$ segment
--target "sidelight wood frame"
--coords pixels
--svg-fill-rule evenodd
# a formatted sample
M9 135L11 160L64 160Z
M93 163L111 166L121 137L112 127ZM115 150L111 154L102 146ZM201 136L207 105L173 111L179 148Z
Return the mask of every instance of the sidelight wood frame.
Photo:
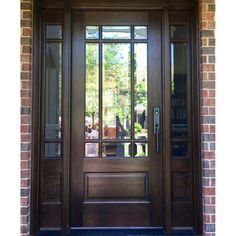
M63 116L64 120L63 129L63 154L62 163L63 179L62 184L64 188L62 198L63 202L62 211L62 231L64 235L70 231L69 214L69 205L70 198L69 193L70 183L69 178L70 160L70 134L71 118L70 114L71 94L72 89L70 84L71 76L71 21L72 10L110 10L162 10L162 32L163 53L162 60L163 64L162 68L163 72L163 120L170 121L170 108L166 109L170 103L170 99L168 87L170 82L169 47L169 31L168 12L170 9L175 10L191 10L191 43L189 51L191 59L191 77L192 81L191 88L192 93L190 102L192 118L189 124L192 128L193 135L191 140L192 144L193 189L194 209L194 222L196 233L201 234L202 230L202 212L201 163L200 152L201 154L200 135L200 98L199 65L199 55L198 6L198 2L185 0L175 1L163 1L165 0L149 1L139 0L134 2L130 1L81 1L71 0L65 1L47 0L41 1L33 0L33 7L34 18L33 23L33 79L32 96L33 100L32 111L32 150L32 168L31 181L30 226L31 235L37 235L39 231L38 224L38 205L39 201L38 196L39 189L40 151L40 128L42 124L40 107L44 100L41 93L41 79L42 74L40 65L42 54L41 50L42 46L41 31L41 13L42 9L54 9L63 10L64 14L63 62L63 75L64 79L63 94ZM163 137L164 179L164 209L165 233L173 233L171 225L171 207L170 203L171 199L171 184L170 167L171 163L170 142L170 126L163 127Z

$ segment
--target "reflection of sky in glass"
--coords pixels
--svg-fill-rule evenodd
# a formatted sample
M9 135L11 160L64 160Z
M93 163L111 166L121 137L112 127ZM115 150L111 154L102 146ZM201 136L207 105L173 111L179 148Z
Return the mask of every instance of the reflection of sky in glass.
M103 26L102 29L102 38L105 39L130 39L131 37L131 31L130 26Z

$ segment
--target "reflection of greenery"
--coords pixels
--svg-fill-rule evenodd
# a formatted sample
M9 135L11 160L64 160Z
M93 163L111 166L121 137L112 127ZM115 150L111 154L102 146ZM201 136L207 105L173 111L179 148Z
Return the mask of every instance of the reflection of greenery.
M104 123L107 125L115 125L115 116L118 116L122 124L124 125L125 119L130 120L130 103L131 105L130 96L130 49L128 44L108 43L110 44L104 44L103 51L103 98L105 111L104 112Z
M103 97L103 125L114 126L116 121L115 117L118 116L122 125L127 129L125 122L130 123L131 117L131 83L130 62L131 60L130 55L130 44L122 43L105 43L103 46L103 58L102 62L103 66L103 74L102 83L103 89L102 93ZM86 46L86 116L93 118L98 119L98 98L99 94L98 75L98 44L94 43L88 43ZM141 73L137 76L137 66L142 66L137 64L137 53L141 50L142 52L142 47L135 51L134 56L135 63L134 64L134 87L135 91L134 98L134 106L136 107L142 105L145 109L147 105L147 82L144 74ZM135 124L135 133L141 132L141 125Z
M138 123L135 122L134 125L135 134L137 135L137 134L141 133L142 129L142 126Z
M95 115L98 116L95 112L98 112L98 44L93 44L91 43L86 45L86 116L91 117L94 119Z
M147 81L145 80L146 79L139 76L144 76L137 73L137 66L141 66L142 65L138 65L137 54L137 53L142 51L142 52L141 56L144 53L143 48L144 47L139 47L137 46L142 44L136 44L136 48L137 47L134 53L134 71L135 89L135 96L134 94L135 107L138 105L143 105L145 108L147 105ZM144 59L145 61L145 58Z

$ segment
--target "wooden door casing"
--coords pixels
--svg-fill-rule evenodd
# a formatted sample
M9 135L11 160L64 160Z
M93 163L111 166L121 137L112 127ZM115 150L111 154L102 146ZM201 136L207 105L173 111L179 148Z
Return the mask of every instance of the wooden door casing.
M83 107L83 94L76 94L81 85L72 81L79 73L70 69L74 66L73 58L77 54L81 64L83 63L78 54L84 51L77 45L72 48L74 38L72 37L73 25L76 9L81 7L95 11L99 8L112 10L105 2L91 4L86 2L80 4L75 1L67 1L67 6L57 1L44 1L35 5L34 40L34 89L33 93L34 101L33 113L35 117L39 116L38 120L41 120L41 130L37 126L33 133L33 140L32 149L35 155L32 161L32 179L31 228L33 235L37 232L49 229L61 230L67 233L70 227L81 227L84 218L76 211L83 208L82 199L92 198L97 194L101 196L100 190L95 188L89 196L82 192L79 186L88 186L82 173L87 171L87 178L92 186L103 177L95 172L89 173L91 165L88 160L84 163L83 157L73 162L80 151L72 137L83 140L83 133L77 132L70 128L79 120L84 118L79 112L74 112L72 106L77 105ZM155 179L161 174L162 182L161 193L155 188L151 194L157 197L161 194L163 199L162 206L151 201L152 207L142 208L142 214L146 214L151 209L149 216L152 225L162 225L167 233L171 233L172 229L184 229L201 233L201 200L200 173L199 136L198 101L197 58L196 42L197 34L195 28L197 11L191 1L169 2L158 1L141 3L141 1L123 3L119 1L113 6L115 11L122 6L123 11L139 11L141 5L143 9L152 9L153 15L156 8L160 9L157 17L160 21L160 28L156 29L160 35L158 49L163 53L155 60L160 60L162 75L160 86L162 90L162 120L166 122L162 130L161 144L163 149L162 162L160 172L153 172L148 176L142 173L136 174L138 185L132 186L140 198L142 192L145 196L144 185L155 186ZM41 74L43 77L43 70L39 61L43 62L43 53L44 42L43 35L45 24L63 24L63 75L64 79L63 88L63 155L61 160L45 160L42 145L43 121L43 107L44 99L42 90ZM191 146L190 158L186 160L176 159L171 159L170 127L170 112L168 107L170 103L169 92L170 87L169 80L170 69L169 64L169 30L171 24L187 24L189 31L189 60L190 66L189 77L191 82L189 86L189 107L191 108L189 122L193 135L190 139ZM45 204L47 189L53 185L56 190L57 200ZM150 154L150 161L148 165L141 162L136 164L131 171L140 170L138 166L146 167L150 171L157 163L159 159L152 159ZM121 167L115 163L107 162L104 168L108 169L115 165L118 173L132 163L125 162ZM186 204L177 198L187 193ZM75 100L70 97L75 93L80 104L75 104ZM103 171L103 163L96 163L99 171ZM83 124L76 123L79 129L83 130ZM91 208L87 207L88 217L91 213ZM189 209L185 215L181 209ZM91 218L87 217L86 221L91 224ZM153 92L154 96L161 96L157 94ZM126 177L131 178L127 173ZM84 76L82 71L80 76ZM180 187L180 191L175 190Z

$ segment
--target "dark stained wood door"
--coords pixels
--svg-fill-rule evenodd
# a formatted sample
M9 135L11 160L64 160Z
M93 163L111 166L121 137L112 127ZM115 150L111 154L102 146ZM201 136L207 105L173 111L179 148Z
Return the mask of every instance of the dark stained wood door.
M162 107L161 22L161 12L77 12L72 13L72 81L71 96L72 100L71 121L71 164L70 213L71 227L138 227L163 227L163 166L162 143ZM160 108L160 127L157 135L154 134L154 107Z

